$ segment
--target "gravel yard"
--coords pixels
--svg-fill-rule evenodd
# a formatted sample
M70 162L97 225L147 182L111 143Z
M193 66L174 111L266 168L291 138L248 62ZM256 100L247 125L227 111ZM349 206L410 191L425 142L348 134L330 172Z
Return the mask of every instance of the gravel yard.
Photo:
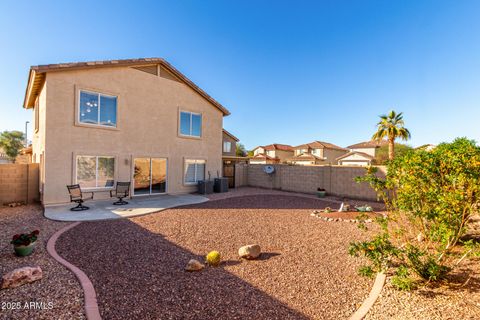
M42 208L34 205L11 208L0 206L0 274L4 274L16 268L27 266L40 266L43 271L43 279L14 289L0 290L0 318L5 319L84 319L83 302L83 292L74 275L52 258L46 251L46 244L51 235L67 223L50 221L44 218ZM28 233L36 229L41 230L35 250L32 255L25 257L18 257L14 255L12 247L9 243L13 235L17 233ZM35 302L44 303L47 308L42 310L24 308L26 302ZM11 309L19 304L21 309ZM52 303L53 308L49 309L48 302Z
M475 320L480 319L480 259L466 263L463 269L458 272L451 277L451 283L442 285L430 286L427 288L411 292L405 292L394 289L390 283L391 278L387 278L386 284L382 291L381 295L373 307L367 315L366 320L381 319L389 319L402 320L406 319L425 320L450 319ZM464 284L468 279L468 283Z
M366 236L355 224L331 224L309 216L312 210L339 205L322 200L280 195L259 195L232 198L163 211L158 213L126 220L85 222L63 234L57 243L57 252L82 269L90 278L95 286L102 316L107 319L305 319L331 319L348 318L369 293L373 280L357 276L358 260L348 256L347 249L350 241ZM210 249L222 252L224 262L217 268L209 267L200 272L188 273L183 270L187 262L193 258L203 261L203 257ZM264 252L258 261L240 261L237 255L238 247L257 242Z

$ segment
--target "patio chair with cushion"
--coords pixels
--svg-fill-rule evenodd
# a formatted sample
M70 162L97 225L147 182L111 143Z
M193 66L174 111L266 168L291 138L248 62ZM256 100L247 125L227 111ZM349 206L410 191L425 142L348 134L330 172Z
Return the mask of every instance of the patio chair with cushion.
M128 204L128 202L123 200L123 198L125 198L129 196L130 186L131 182L117 182L115 190L111 190L110 193L110 197L115 197L119 200L113 203L115 205L123 205Z
M88 207L83 205L83 201L93 199L93 192L82 192L81 188L79 184L74 184L76 185L67 185L67 188L69 192L70 198L70 202L74 202L78 204L77 206L70 209L72 211L80 211L87 210L90 208Z

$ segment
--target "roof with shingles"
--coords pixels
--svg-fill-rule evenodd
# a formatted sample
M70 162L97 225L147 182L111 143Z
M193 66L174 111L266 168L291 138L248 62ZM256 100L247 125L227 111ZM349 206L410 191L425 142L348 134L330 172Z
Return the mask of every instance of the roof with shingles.
M230 137L237 142L239 141L239 139L229 132L227 130L223 129L223 133L224 133Z
M347 149L341 147L331 143L320 141L312 141L314 142L304 144L294 147L294 149L309 149L307 148L316 149L334 149L338 150L347 151Z
M209 95L163 58L141 58L137 59L108 60L100 61L78 62L51 64L45 65L31 66L29 76L24 102L24 108L32 108L35 101L35 98L39 93L45 79L45 74L49 72L68 71L86 69L114 67L132 67L159 64L180 79L184 83L195 91L217 108L225 115L229 115L230 113L227 109Z
M265 150L276 150L289 151L293 151L293 147L289 145L283 144L274 143L274 144L267 145L263 146L258 146L252 150L255 150L259 148L263 148Z
M388 145L388 141L383 139L378 141L376 140L367 141L358 143L353 145L348 146L349 149L353 149L370 148L377 148L383 146Z
M357 151L352 151L348 153L336 158L337 161L345 158L352 155L356 154L361 156L369 160L373 160L374 158L374 157L366 153Z

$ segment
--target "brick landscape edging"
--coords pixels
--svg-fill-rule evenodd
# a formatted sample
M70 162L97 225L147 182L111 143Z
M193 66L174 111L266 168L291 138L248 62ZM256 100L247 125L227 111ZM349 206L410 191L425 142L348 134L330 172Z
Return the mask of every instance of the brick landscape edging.
M86 316L88 320L100 320L101 316L99 310L95 290L92 283L85 273L77 267L61 257L55 250L55 245L60 235L69 230L80 224L82 222L75 222L64 227L51 236L47 243L47 250L50 255L57 261L73 272L79 281L84 292L85 307L84 307Z
M373 306L381 292L385 283L386 276L383 272L377 273L376 279L369 295L364 301L360 307L348 320L360 320L364 318L372 306Z

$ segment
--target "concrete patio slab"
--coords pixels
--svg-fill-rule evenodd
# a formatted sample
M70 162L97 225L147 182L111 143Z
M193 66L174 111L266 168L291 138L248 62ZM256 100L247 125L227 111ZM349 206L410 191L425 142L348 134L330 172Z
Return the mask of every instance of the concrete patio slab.
M86 201L85 205L89 207L89 210L75 212L70 210L74 204L64 204L60 205L46 206L44 213L45 217L52 220L63 221L90 221L116 219L133 217L152 213L175 207L205 202L209 200L208 198L198 195L185 194L187 195L165 195L145 197L141 197L129 199L127 205L118 206L111 204L116 200L100 200Z

